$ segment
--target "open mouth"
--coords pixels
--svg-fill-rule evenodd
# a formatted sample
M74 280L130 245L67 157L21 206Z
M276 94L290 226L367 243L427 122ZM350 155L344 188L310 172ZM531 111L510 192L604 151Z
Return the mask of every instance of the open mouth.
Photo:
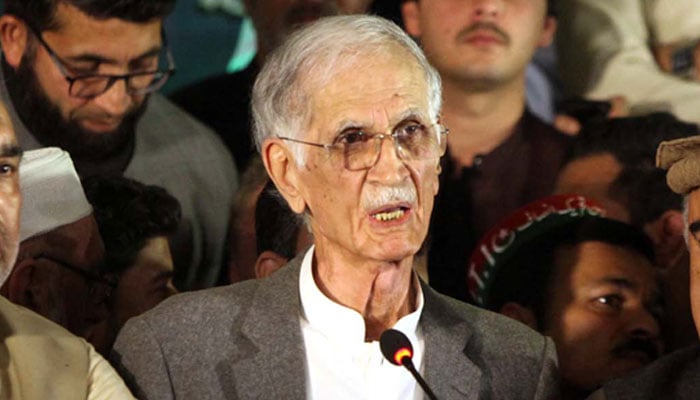
M395 207L387 209L382 210L378 212L371 214L371 217L376 220L381 222L385 222L397 220L402 218L406 213L408 211L408 207L398 206L400 207Z

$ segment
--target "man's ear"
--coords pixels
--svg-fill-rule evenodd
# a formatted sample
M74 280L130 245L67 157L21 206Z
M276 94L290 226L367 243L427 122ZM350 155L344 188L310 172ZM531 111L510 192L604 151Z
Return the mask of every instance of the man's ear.
M406 32L411 36L415 38L419 38L422 33L420 22L420 7L417 0L409 0L404 2L401 6L401 12L404 25Z
M2 47L4 57L8 64L15 69L19 66L22 57L28 46L27 38L29 33L26 25L21 19L9 14L0 15L0 43Z
M8 299L12 302L28 308L34 311L38 311L42 296L42 285L39 283L41 280L38 273L38 268L36 264L36 259L29 257L17 263L14 267L4 286L4 290Z
M514 302L506 302L501 308L499 312L504 315L521 322L525 324L531 328L537 330L538 326L534 313L530 308L526 307Z
M668 210L655 220L646 224L643 229L651 239L654 246L658 265L663 268L672 267L684 256L686 249L686 245L684 236L685 226L685 222L682 212L677 210Z
M261 155L266 168L270 177L281 194L295 213L300 214L304 212L306 208L306 202L302 195L300 184L299 168L288 148L282 144L280 140L276 138L269 138L263 143Z
M545 47L549 46L552 42L557 28L557 19L554 17L549 15L545 17L543 30L540 39L539 44L538 42L539 47Z
M267 250L262 252L258 257L255 264L255 273L256 279L264 278L269 276L284 266L288 261L288 259L280 255L275 252Z

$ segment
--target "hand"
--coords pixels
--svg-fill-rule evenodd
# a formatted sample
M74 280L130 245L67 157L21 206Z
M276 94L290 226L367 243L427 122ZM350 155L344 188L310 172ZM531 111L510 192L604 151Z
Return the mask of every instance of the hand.
M581 129L581 123L586 121L581 121L575 116L560 112L555 117L553 124L557 130L570 136L576 136ZM617 118L629 116L629 106L625 96L618 95L605 100L605 102L609 103L610 107L605 117L608 118ZM591 102L592 105L595 102Z

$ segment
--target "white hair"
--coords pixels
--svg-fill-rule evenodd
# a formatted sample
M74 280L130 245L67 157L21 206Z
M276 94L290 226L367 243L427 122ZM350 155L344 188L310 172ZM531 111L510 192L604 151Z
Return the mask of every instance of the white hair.
M254 138L258 151L266 138L274 136L285 136L300 139L304 137L304 130L310 119L311 110L307 106L311 96L309 83L313 82L312 88L319 88L332 79L334 74L352 65L360 57L380 57L389 50L403 49L424 73L428 89L429 116L433 121L437 121L441 106L441 82L438 72L431 66L420 48L403 30L393 23L380 17L364 15L324 17L291 35L284 43L269 55L255 82L252 94L252 107ZM302 163L304 152L298 149L295 153L297 163Z

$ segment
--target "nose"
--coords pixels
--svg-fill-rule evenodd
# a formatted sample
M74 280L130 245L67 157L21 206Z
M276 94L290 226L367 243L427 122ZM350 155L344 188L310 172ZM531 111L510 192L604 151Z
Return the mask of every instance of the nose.
M498 16L503 10L503 0L474 0L473 14L477 18L492 18Z
M409 174L405 161L401 159L399 152L401 151L398 144L392 136L386 136L381 140L378 158L375 164L370 170L370 175L375 179L386 184L390 184L402 182Z
M628 329L630 336L655 340L660 336L660 325L658 319L645 307L638 307L630 317Z
M120 117L124 115L130 107L133 101L131 96L127 92L126 82L122 79L116 82L106 91L92 100L95 104L111 117Z

